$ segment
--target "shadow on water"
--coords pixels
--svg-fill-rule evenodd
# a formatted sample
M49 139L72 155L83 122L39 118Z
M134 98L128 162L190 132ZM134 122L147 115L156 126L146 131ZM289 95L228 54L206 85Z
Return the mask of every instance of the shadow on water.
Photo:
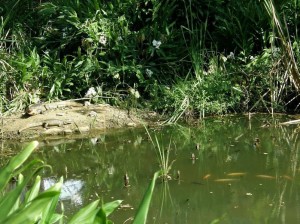
M281 116L273 118L266 115L254 115L250 120L245 116L239 116L216 118L207 118L196 127L177 126L149 129L151 136L156 136L162 150L168 150L170 161L175 160L169 173L171 180L157 183L148 217L149 223L299 223L300 219L299 156L299 142L297 126L288 126L278 125L282 121L286 121L287 117ZM61 198L64 204L66 214L72 214L82 206L99 197L106 202L116 199L124 200L120 209L112 214L111 219L116 223L129 223L139 204L154 172L160 168L159 161L153 145L150 140L145 129L131 129L110 134L100 134L97 138L74 140L65 140L61 142L45 142L33 156L40 158L53 167L53 173L44 172L43 188L49 188L60 176L64 176L65 181ZM16 148L21 146L11 145Z

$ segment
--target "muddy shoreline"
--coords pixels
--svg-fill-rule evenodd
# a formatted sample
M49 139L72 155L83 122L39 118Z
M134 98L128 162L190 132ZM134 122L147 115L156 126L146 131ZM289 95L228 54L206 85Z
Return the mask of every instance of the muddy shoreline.
M135 127L147 124L151 120L155 119L156 113L146 112L140 113L131 111L130 113L125 110L105 104L93 105L70 108L64 108L49 110L42 114L38 114L33 116L28 116L24 113L18 113L3 117L1 117L0 134L0 140L21 140L55 138L61 138L67 136L90 136L94 133L98 133L102 131L114 130L114 129L126 127ZM40 124L48 120L57 120L62 121L71 120L70 124L66 124L59 126L46 127L42 125L38 125L35 127L30 127L31 125Z

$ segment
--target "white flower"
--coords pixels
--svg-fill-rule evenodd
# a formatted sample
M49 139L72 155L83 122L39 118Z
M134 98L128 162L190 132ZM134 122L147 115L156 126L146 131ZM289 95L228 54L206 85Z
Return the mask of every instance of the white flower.
M102 35L101 35L99 39L99 42L103 45L105 46L107 42L107 40L106 36Z
M120 79L120 77L119 73L115 73L113 76L114 79Z
M230 53L227 57L227 59L234 59L234 54L235 53L231 52Z
M161 41L153 40L152 42L153 46L157 49L159 49L160 45L161 45Z
M98 94L97 93L94 87L90 87L84 97L89 98L94 96Z
M151 70L147 68L146 71L146 75L147 73L148 77L151 77L153 75L153 71L151 71Z
M136 98L136 99L140 98L140 94L139 94L138 90L136 90L130 87L129 90L130 94Z

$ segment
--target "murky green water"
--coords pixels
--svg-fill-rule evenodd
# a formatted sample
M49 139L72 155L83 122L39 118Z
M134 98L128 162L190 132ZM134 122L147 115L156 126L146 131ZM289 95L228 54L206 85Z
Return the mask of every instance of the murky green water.
M170 174L173 179L165 183L158 181L155 190L149 214L148 223L210 223L217 220L223 223L300 223L300 208L299 143L297 126L278 126L278 122L288 120L283 117L273 119L269 116L255 115L250 120L246 117L237 117L211 118L207 119L196 127L171 126L160 129L149 129L152 136L156 135L161 148L167 152L169 148L170 161L174 161ZM119 131L113 134L102 134L93 139L70 140L58 145L51 146L52 142L42 147L34 156L41 158L53 167L53 173L45 172L44 187L51 185L58 177L64 176L65 182L62 197L67 215L71 214L82 206L99 197L106 202L118 199L123 199L123 207L117 210L110 218L117 223L123 223L133 216L154 173L159 167L157 154L144 129L131 129L124 131ZM123 177L127 171L130 187L124 187ZM180 170L180 179L175 178ZM260 127L269 126L266 121L270 122L270 127ZM191 159L193 153L196 159Z

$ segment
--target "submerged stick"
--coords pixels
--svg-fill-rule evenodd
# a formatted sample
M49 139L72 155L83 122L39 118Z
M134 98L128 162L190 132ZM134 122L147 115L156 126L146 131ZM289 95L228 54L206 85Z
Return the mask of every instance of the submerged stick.
M286 125L295 124L299 124L300 123L300 119L296 120L294 120L281 123L279 124L282 125Z

